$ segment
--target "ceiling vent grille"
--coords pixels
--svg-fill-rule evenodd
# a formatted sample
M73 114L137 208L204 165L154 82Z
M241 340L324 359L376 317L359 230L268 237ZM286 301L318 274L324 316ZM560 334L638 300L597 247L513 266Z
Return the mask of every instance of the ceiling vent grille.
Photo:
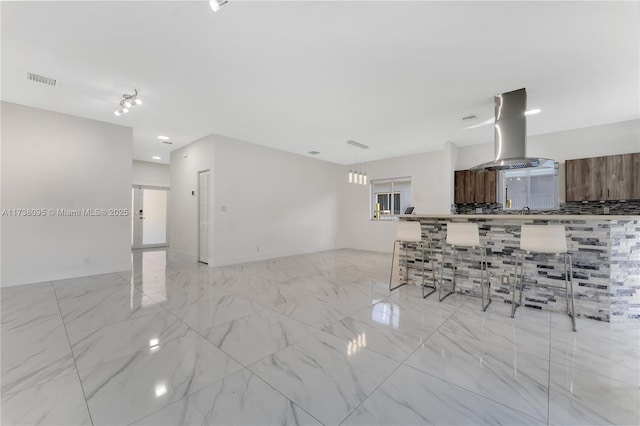
M317 155L321 152L315 151L309 151L308 154L313 155Z
M472 114L473 115L470 115L462 117L462 120L465 121L470 120L477 119L477 116Z
M162 141L163 144L167 144L169 145L173 144L172 142L168 141Z
M47 77L32 73L27 73L27 79L35 82L52 86L56 86L56 80Z

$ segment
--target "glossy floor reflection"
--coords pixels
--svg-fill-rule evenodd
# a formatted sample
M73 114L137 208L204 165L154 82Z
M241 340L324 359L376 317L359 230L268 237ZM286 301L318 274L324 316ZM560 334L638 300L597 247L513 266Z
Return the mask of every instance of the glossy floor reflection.
M578 320L578 333L571 332L567 316L521 308L511 320L509 305L492 304L483 314L476 299L454 295L439 303L434 295L422 300L420 289L407 286L388 292L389 255L351 250L337 250L224 267L212 268L158 250L133 254L133 271L1 289L1 424L96 425L172 425L209 424L234 425L324 424L393 425L443 424L640 425L640 322L617 324Z

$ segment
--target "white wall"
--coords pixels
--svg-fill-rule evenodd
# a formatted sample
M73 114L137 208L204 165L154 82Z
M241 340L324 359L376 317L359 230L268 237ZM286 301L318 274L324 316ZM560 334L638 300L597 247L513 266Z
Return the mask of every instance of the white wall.
M132 149L132 129L124 127L4 102L2 102L1 209L29 208L34 209L131 209ZM70 217L54 217L49 213L44 217L2 217L2 286L7 286L75 277L130 269L130 216Z
M168 164L164 164L142 161L134 160L132 166L132 184L136 185L164 187L170 187L170 168Z
M204 138L171 152L170 169L171 193L169 201L169 219L171 226L169 232L170 252L185 255L195 260L197 256L197 207L198 171L213 170L214 164L214 143L208 138ZM216 212L211 210L210 223L216 219ZM212 190L209 198L213 200L213 172L211 184Z
M415 208L415 214L448 213L450 209L449 189L445 183L447 173L450 168L446 164L444 150L425 153L366 163L366 170L369 180L392 178L410 176L412 180L412 204ZM371 220L370 205L371 194L369 186L349 184L347 180L348 167L343 167L342 175L340 179L342 189L340 216L343 223L342 227L347 247L366 250L390 252L395 235L396 222L392 221L381 221Z
M173 152L171 157L172 207L171 249L194 258L197 253L196 200L190 191L197 191L197 170L211 169L211 202L210 264L221 265L329 249L338 247L338 188L342 167L322 161L216 135L211 135Z

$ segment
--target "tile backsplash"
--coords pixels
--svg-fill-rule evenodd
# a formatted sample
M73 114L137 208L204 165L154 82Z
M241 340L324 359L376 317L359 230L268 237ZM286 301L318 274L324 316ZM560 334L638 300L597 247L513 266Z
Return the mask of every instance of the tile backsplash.
M562 214L573 215L602 215L606 214L613 215L635 215L640 214L640 200L635 200L631 201L615 201L593 202L572 202L560 203L559 209L553 210L532 210L525 214L554 215ZM467 204L456 204L458 214L478 214L481 208L482 214L519 214L520 210L503 210L501 204L495 203L471 203Z

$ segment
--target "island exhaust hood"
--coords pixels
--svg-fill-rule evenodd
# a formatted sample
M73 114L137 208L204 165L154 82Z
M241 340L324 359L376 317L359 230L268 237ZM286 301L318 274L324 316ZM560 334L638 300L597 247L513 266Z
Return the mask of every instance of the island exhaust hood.
M537 167L555 167L552 159L526 157L526 113L527 97L525 88L497 95L494 98L495 119L494 140L494 160L474 167L470 170L478 172L493 170L504 170Z

